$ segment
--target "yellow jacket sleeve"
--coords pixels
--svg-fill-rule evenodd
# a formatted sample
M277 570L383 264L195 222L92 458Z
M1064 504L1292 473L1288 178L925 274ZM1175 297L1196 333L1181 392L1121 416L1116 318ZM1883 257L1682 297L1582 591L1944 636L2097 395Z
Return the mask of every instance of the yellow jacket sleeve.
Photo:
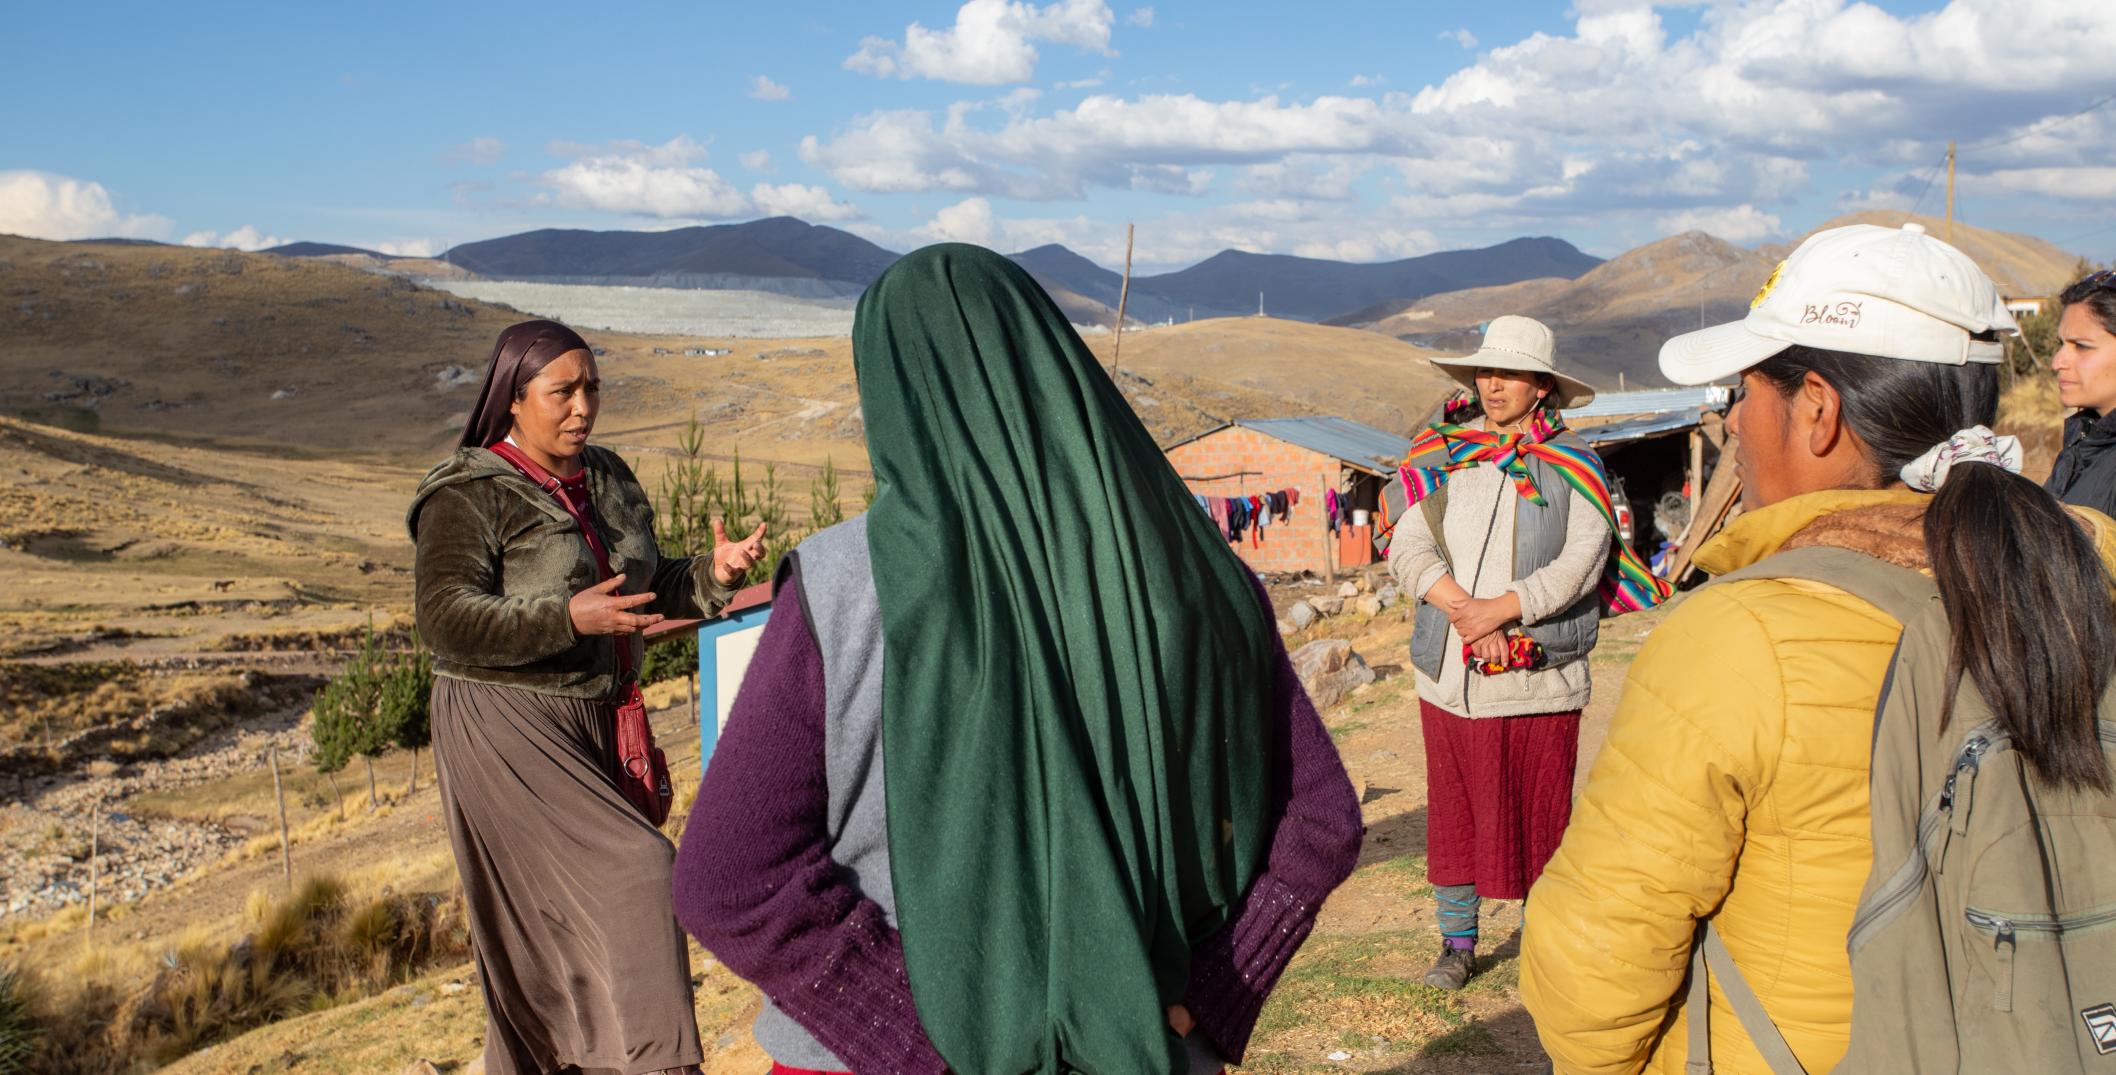
M1745 588L1776 583L1744 581L1691 594L1651 636L1632 666L1606 739L1561 845L1529 895L1521 959L1521 993L1558 1073L1626 1075L1643 1070L1686 970L1696 920L1715 910L1729 888L1748 822L1776 771L1785 725L1784 687L1766 627L1740 598Z

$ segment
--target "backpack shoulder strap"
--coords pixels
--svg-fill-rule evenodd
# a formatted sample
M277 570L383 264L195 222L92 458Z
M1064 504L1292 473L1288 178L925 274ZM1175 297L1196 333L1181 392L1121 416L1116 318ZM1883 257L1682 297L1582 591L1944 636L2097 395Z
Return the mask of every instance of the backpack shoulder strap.
M1938 597L1937 585L1930 577L1862 553L1828 546L1810 546L1774 554L1749 567L1714 578L1708 585L1760 579L1800 579L1824 583L1866 601L1900 623L1915 621ZM1805 1075L1805 1071L1736 965L1709 920L1701 923L1693 945L1688 1004L1688 1075L1710 1075L1709 978L1717 977L1725 998L1774 1075Z
M1709 919L1701 923L1693 947L1686 1017L1688 1021L1688 1055L1685 1067L1686 1075L1711 1075L1708 975L1718 975L1722 993L1773 1075L1807 1075L1806 1071L1738 969Z
M1938 596L1936 583L1924 574L1855 551L1827 546L1811 546L1773 554L1753 565L1715 578L1709 585L1759 579L1804 579L1836 587L1873 605L1902 624L1917 618Z

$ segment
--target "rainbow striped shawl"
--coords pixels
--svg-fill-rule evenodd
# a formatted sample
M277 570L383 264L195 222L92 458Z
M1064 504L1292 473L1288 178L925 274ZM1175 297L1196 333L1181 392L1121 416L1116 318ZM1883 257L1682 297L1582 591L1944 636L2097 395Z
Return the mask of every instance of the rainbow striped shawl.
M1424 430L1414 440L1399 471L1408 509L1443 486L1453 472L1482 464L1495 465L1512 477L1516 493L1537 506L1547 503L1526 462L1533 458L1549 466L1602 516L1615 535L1617 528L1606 472L1598 455L1584 446L1574 447L1552 442L1567 429L1560 414L1538 410L1525 433L1504 436L1443 421ZM1653 608L1673 594L1673 584L1653 574L1622 541L1612 540L1613 551L1598 593L1606 616ZM1421 457L1436 455L1448 461L1434 466L1414 466Z

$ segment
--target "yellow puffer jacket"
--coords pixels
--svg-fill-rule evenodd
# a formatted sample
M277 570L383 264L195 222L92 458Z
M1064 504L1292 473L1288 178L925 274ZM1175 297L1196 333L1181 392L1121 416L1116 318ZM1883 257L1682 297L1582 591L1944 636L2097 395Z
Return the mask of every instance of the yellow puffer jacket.
M1529 896L1521 962L1521 992L1558 1073L1682 1073L1688 1045L1680 995L1697 920L1711 915L1734 959L1808 1072L1829 1072L1847 1050L1852 989L1844 940L1870 863L1868 777L1873 711L1901 626L1878 609L1833 587L1796 580L1748 580L1713 586L1689 596L1651 636L1631 667L1618 709L1561 845ZM1835 544L1925 570L1921 520L1926 497L1909 491L1832 491L1799 496L1742 517L1699 552L1698 566L1715 575L1744 568L1791 544ZM1711 1058L1718 1075L1769 1075L1764 1063L1712 981ZM2116 547L2116 530L2102 517L2086 513L2105 552Z

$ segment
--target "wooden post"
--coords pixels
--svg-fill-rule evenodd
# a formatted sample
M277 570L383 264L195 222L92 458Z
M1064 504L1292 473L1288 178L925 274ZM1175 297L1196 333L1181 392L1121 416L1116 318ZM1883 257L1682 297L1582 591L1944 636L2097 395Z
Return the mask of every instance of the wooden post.
M92 826L90 867L91 871L87 930L89 938L92 942L98 910L99 884L99 857L100 801L92 803Z
M1689 513L1692 518L1696 517L1698 507L1703 499L1705 482L1702 473L1704 450L1704 436L1700 429L1694 428L1688 433L1689 445L1689 460L1686 484L1689 490Z
M1324 547L1325 580L1333 584L1337 578L1337 554L1336 543L1329 519L1324 519L1321 533ZM1335 487L1326 471L1322 477L1322 487L1325 492ZM1315 504L1315 512L1319 518L1323 515L1324 498L1318 497Z
M1112 370L1118 369L1120 362L1122 337L1128 301L1128 291L1132 260L1133 240L1133 225L1127 223L1127 242L1124 273L1120 289L1120 301L1117 309L1112 352Z
M1953 224L1954 216L1956 165L1956 142L1950 139L1947 152L1947 199L1945 221L1945 238L1951 245L1954 240Z
M274 784L275 799L277 804L279 827L279 839L282 863L283 881L291 889L291 868L288 825L280 770L277 759L277 747L275 742L269 749L268 758Z
M1742 482L1734 457L1739 438L1729 434L1721 452L1720 461L1698 510L1694 512L1687 530L1666 574L1668 581L1679 585L1690 572L1698 548L1718 531L1739 499Z

